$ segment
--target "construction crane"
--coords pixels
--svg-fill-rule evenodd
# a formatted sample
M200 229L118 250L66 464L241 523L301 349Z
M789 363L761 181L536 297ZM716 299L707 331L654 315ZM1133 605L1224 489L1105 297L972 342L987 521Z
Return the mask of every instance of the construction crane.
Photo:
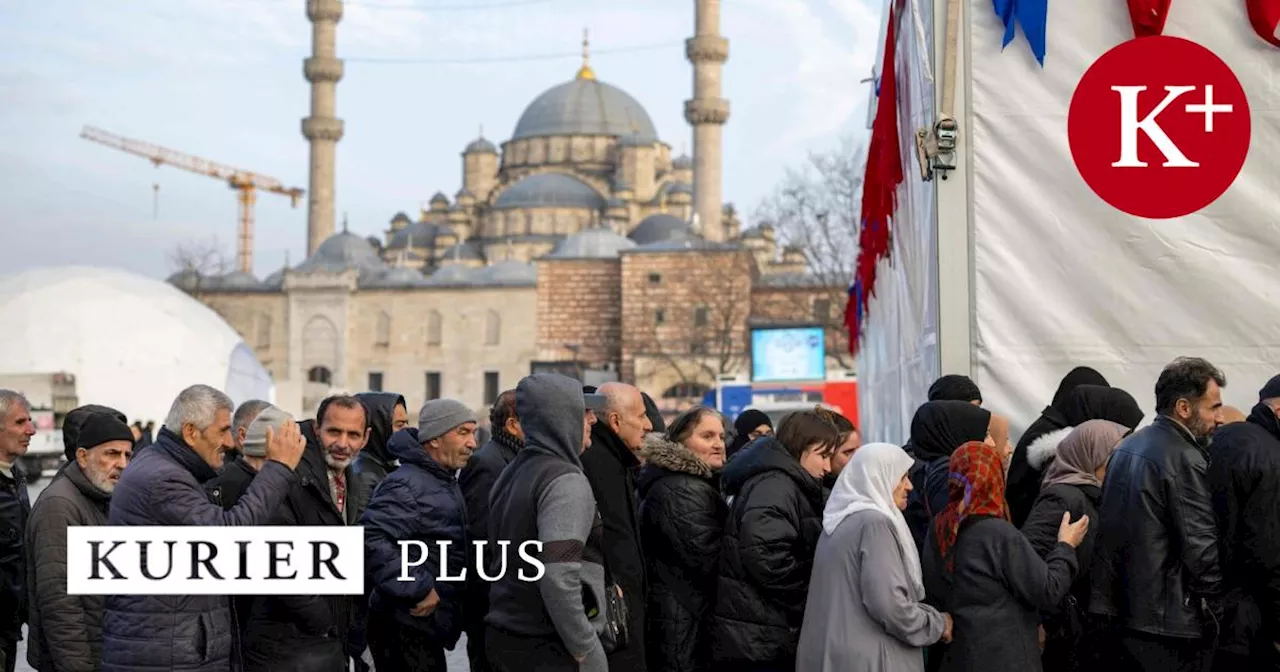
M254 209L257 190L289 196L293 207L297 207L298 200L304 193L303 189L295 187L286 187L277 179L249 171L231 167L149 143L124 137L86 125L80 137L148 159L158 168L163 165L169 165L195 173L223 180L233 189L237 191L240 208L237 256L237 266L240 271L252 273Z

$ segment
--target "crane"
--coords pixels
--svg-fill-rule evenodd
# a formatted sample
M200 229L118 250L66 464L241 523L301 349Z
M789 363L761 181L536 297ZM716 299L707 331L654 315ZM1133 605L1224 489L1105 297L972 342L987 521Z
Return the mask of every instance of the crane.
M298 200L304 193L303 189L295 187L286 187L277 179L249 171L231 167L149 143L124 137L90 126L85 126L81 134L82 138L148 159L158 168L162 165L168 165L206 176L226 181L231 188L237 191L239 204L239 228L237 254L237 266L240 271L252 274L254 207L258 190L289 196L293 208L297 207Z

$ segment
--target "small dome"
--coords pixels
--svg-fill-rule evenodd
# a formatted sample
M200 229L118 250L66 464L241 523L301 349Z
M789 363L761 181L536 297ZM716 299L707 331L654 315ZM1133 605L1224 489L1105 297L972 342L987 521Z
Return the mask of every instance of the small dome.
M474 199L474 195L468 190L465 187L460 189L455 195L455 201L460 201L465 198L469 198Z
M361 279L380 273L387 267L368 241L355 234L345 231L332 236L322 243L313 255L297 267L298 272L320 272L339 273L345 270L354 269L359 270Z
M394 216L391 221L392 224L408 224L412 221L406 213L402 212L398 212Z
M462 265L453 264L442 267L427 278L426 284L431 285L461 285L472 284L477 271Z
M635 248L637 243L606 228L593 228L584 230L568 237L558 245L552 253L547 256L548 259L608 259L617 258L622 250Z
M510 286L523 286L536 285L537 273L534 264L513 260L509 260L496 263L478 270L475 277L475 281L480 284Z
M681 182L668 182L661 188L660 193L669 196L675 194L683 194L693 196L693 187L687 183Z
M542 136L571 135L587 135L624 136L635 134L650 144L658 142L657 132L649 116L641 104L621 89L592 78L578 78L551 88L535 98L523 112L512 135L511 140Z
M479 137L467 145L463 154L497 154L499 149L491 142L483 137Z
M460 242L445 250L440 255L440 262L447 263L451 261L483 261L483 257L478 247L468 242Z
M187 269L173 274L167 278L166 282L173 285L178 288L188 292L196 291L202 285L203 277L195 269Z
M261 289L261 284L256 277L249 273L241 271L234 271L216 278L210 285L209 289L226 290L246 290Z
M431 205L439 204L437 203L449 204L449 198L441 191L437 191L432 197L430 201Z
M456 242L458 238L456 231L451 227L447 225L441 225L437 228L436 235L436 241L452 240Z
M626 208L626 203L620 199L615 196L610 198L607 202L607 209L615 209Z
M578 179L564 173L540 173L523 178L504 190L496 200L494 207L500 209L539 207L568 207L598 210L604 207L606 201L594 188Z
M415 222L396 232L385 248L391 250L405 249L410 247L421 248L428 248L433 246L440 227L437 225L426 222Z
M263 282L264 287L271 289L279 289L283 287L285 270L283 268L271 274L266 277Z
M672 166L674 170L691 170L693 167L693 159L686 154L683 154L672 161Z
M366 283L366 286L373 288L390 288L423 286L427 284L425 276L419 271L406 267L395 267L389 269L379 276Z
M646 218L627 236L640 245L647 245L664 241L688 239L694 237L688 222L668 214L655 214Z

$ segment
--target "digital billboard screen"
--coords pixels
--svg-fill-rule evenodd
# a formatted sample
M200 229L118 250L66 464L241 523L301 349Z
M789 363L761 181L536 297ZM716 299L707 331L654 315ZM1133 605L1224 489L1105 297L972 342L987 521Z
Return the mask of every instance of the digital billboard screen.
M751 331L752 382L781 382L826 379L826 370L824 329L818 327L782 327L756 328Z

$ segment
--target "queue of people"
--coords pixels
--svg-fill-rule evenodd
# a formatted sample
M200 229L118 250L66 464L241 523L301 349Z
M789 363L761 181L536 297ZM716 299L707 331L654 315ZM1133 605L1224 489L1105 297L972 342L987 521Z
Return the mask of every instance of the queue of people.
M980 389L964 376L943 376L916 412L907 444L863 443L853 421L823 407L791 413L775 426L769 416L749 409L730 423L713 408L695 407L666 423L646 394L622 382L591 388L558 374L534 374L499 396L488 413L488 440L480 442L480 417L455 399L431 400L414 414L396 394L337 395L323 400L314 419L298 419L261 400L234 406L224 392L199 384L180 392L152 444L139 449L124 415L103 405L76 409L63 422L68 461L32 507L16 460L34 433L27 401L0 390L0 545L0 656L11 671L22 624L28 625L27 660L37 670L439 671L465 632L471 671L925 672L1280 669L1280 375L1268 382L1248 415L1227 421L1220 396L1226 377L1202 358L1170 362L1154 384L1156 418L1144 428L1139 402L1092 369L1071 370L1038 421L1015 442L1007 418L984 407ZM366 537L364 596L87 596L66 594L66 528L102 525L362 525ZM408 567L413 581L399 581L404 541L450 542L450 555ZM524 581L514 548L540 541L541 579ZM469 569L466 582L440 581L441 561ZM471 542L489 542L476 563Z

